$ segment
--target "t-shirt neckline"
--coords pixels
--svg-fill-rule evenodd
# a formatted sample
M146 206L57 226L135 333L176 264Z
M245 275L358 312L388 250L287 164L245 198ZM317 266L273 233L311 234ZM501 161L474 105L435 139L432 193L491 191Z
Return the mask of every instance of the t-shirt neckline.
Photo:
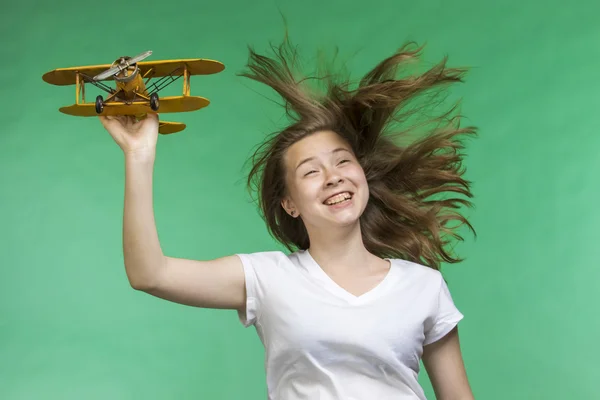
M338 297L340 297L348 302L348 303L356 305L363 304L380 296L384 293L386 288L390 285L395 275L396 271L393 259L385 258L383 259L390 262L390 268L385 276L377 285L361 295L355 295L345 289L335 282L321 267L312 256L308 249L300 251L302 257L305 258L308 271L313 277L318 279L327 290Z

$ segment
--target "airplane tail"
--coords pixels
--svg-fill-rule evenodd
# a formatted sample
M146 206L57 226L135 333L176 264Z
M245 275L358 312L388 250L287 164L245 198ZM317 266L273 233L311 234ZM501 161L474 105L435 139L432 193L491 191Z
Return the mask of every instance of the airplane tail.
M185 123L162 121L163 120L159 121L159 133L165 135L174 133L179 132L185 129L186 127Z

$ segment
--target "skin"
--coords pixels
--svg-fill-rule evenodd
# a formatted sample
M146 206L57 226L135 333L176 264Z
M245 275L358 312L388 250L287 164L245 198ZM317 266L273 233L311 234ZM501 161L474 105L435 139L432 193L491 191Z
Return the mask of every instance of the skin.
M243 267L239 258L234 255L211 260L195 260L172 257L164 254L161 248L154 218L152 196L152 182L158 132L158 114L151 114L139 121L131 117L100 117L100 121L123 152L125 168L125 197L123 213L123 250L126 273L132 288L172 302L205 308L234 309L244 313L246 296ZM367 204L369 193L364 173L347 143L332 131L315 132L291 146L284 156L287 194L280 205L295 218L301 218L307 229L311 241L310 253L328 275L348 292L359 295L374 287L385 277L390 267L388 262L368 252L362 241L359 219ZM462 359L457 329L443 338L425 347L423 360L438 400L473 400ZM341 191L353 192L352 200L342 207L332 208L323 204L324 199Z

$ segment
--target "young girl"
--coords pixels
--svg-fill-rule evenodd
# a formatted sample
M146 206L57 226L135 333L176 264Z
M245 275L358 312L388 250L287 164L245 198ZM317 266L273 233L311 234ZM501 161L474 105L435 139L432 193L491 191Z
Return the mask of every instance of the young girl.
M235 309L244 326L254 326L264 345L269 400L321 399L392 400L426 398L417 380L421 358L438 399L466 400L474 399L464 369L456 326L463 317L453 302L439 268L440 263L461 261L446 250L450 238L460 239L457 228L468 221L456 211L462 205L471 205L467 199L451 196L457 194L470 198L469 183L462 178L460 136L475 133L475 128L461 128L450 112L429 121L435 125L413 142L403 146L395 141L428 124L399 128L423 108L411 104L420 95L462 79L463 70L447 68L444 61L421 74L396 77L405 64L419 58L421 49L405 46L367 73L355 88L328 76L322 95L306 86L313 81L296 77L295 52L286 40L271 58L250 50L249 70L242 75L272 87L284 99L291 124L267 140L255 155L248 183L256 183L267 228L289 250L236 254L213 260L197 261L166 256L161 250L153 213L152 184L159 117L154 113L139 121L131 117L100 117L104 126L124 152L126 173L123 231L124 263L131 287L170 301L206 308Z

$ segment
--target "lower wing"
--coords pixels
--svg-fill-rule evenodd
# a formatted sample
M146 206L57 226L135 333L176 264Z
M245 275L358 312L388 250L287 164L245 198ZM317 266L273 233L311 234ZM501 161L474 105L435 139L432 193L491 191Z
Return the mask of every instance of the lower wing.
M154 112L150 106L150 101L135 101L129 104L119 101L110 101L105 103L101 113L96 112L95 103L74 104L70 106L62 107L59 110L63 113L75 116L91 117L95 116L134 115L142 115ZM197 96L172 96L159 99L159 107L156 113L169 113L194 111L205 107L209 105L209 100L205 98Z

